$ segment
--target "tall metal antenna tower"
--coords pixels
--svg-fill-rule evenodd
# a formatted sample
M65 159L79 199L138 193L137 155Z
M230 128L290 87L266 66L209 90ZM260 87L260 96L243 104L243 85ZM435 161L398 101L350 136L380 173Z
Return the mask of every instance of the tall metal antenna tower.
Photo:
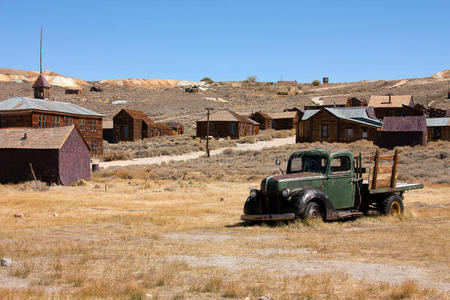
M40 42L40 74L42 74L42 40L43 28L41 24Z

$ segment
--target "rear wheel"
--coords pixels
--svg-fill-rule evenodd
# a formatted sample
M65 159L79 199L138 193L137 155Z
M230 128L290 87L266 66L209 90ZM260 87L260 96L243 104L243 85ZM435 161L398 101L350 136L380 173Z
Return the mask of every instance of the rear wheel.
M306 220L309 219L317 219L322 218L322 214L319 205L315 202L309 202L306 206L304 211L302 215L302 218Z
M393 194L384 199L380 208L380 212L385 215L394 215L398 216L402 214L403 214L404 210L402 199L399 195L395 194Z

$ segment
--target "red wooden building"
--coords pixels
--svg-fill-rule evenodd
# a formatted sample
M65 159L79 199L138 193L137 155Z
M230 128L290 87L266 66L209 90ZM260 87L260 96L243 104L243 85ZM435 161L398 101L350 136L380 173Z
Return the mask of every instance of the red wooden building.
M143 139L148 137L148 128L152 121L143 111L127 109L123 108L115 115L113 119L114 135L114 142L125 141L135 141Z
M49 183L56 183L66 185L78 180L90 178L90 149L80 132L73 124L69 126L46 128L6 128L0 129L0 183L15 183L33 180L32 169L38 180Z
M75 125L79 130L81 134L88 144L92 154L97 155L102 154L103 150L103 144L102 121L103 115L71 103L65 102L54 101L46 99L41 99L22 97L13 97L0 102L0 128L19 127L45 128L52 127L59 127L67 125Z

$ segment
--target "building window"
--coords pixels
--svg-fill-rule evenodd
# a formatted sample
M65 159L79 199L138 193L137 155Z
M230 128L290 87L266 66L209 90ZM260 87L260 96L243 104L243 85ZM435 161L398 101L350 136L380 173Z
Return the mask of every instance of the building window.
M97 120L91 120L91 131L96 131L97 129Z
M328 125L326 124L322 124L321 127L321 138L328 138Z
M433 127L432 131L433 137L433 139L441 139L441 128L439 127Z
M128 126L126 125L123 127L124 131L123 129L123 134L125 138L128 138L129 134Z
M346 131L345 129L347 139L353 139L353 128L346 128Z
M38 115L38 127L41 128L45 128L46 126L46 116L44 115Z
M53 116L53 127L60 127L60 117L58 116Z
M209 126L209 134L212 135L213 135L215 127L214 128L214 123L210 123Z
M236 123L231 123L230 126L230 130L231 134L235 134L236 132Z
M64 117L64 122L66 125L70 125L73 124L73 118L65 116Z
M80 130L85 130L85 120L84 119L80 119Z
M6 126L6 118L4 117L0 117L1 122L0 120L0 126L1 128L5 128Z
M363 139L367 139L368 137L368 129L365 127L363 127L362 130L362 137Z

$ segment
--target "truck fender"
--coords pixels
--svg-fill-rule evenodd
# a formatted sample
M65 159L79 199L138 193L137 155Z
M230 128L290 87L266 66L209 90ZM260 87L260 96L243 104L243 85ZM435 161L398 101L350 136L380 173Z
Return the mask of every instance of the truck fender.
M296 191L293 191L291 198L293 199L294 206L296 207L296 215L300 215L306 207L306 205L314 199L317 199L319 203L318 203L324 211L325 215L324 214L325 220L334 219L336 214L336 210L333 204L327 195L319 190L312 188L308 188L300 190Z

